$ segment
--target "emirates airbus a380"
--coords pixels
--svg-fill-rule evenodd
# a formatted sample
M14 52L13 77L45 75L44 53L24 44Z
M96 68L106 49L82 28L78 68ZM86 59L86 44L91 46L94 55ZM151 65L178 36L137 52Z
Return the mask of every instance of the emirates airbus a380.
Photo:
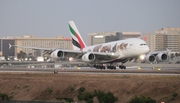
M56 49L48 48L47 48L27 47L14 45L10 45L11 48L11 46L23 48L29 48L39 50L37 49L46 51L46 53L49 53L49 57L55 58L72 57L77 59L81 59L84 62L94 64L94 67L100 69L104 69L106 68L103 64L108 64L106 65L107 67L107 69L113 69L117 68L113 65L120 62L123 64L118 66L120 67L118 68L125 69L126 69L126 66L122 65L126 62L131 59L139 57L141 55L146 54L149 52L149 48L146 43L146 42L141 39L137 38L133 38L122 40L115 41L91 46L86 46L74 22L73 21L69 21L69 27L72 39L73 50Z

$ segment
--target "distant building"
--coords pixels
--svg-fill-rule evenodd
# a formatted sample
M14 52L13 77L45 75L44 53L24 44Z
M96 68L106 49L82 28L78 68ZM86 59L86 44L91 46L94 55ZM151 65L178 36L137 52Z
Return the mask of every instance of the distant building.
M88 44L89 46L92 45L98 44L105 43L113 41L121 40L129 38L138 38L142 35L141 34L140 32L100 32L98 33L89 33L88 36Z
M141 32L122 32L120 33L122 36L123 41L124 39L133 38L140 38L141 36Z
M176 52L179 51L180 51L180 28L163 28L160 30L155 31L155 33L147 34L142 35L142 37L146 42L149 46L151 51L159 51L166 50L166 48L171 50L172 51Z
M2 43L1 47L2 55L4 56L8 55L6 56L17 56L17 52L18 54L21 50L22 51L28 54L31 53L35 56L38 57L36 56L40 56L42 55L42 51L29 49L25 48L11 48L9 51L9 43L13 45L25 46L30 47L49 48L56 49L65 49L72 50L72 42L71 38L65 38L61 36L59 36L56 38L37 38L33 36L31 36L27 35L29 36L18 37L14 37L10 38L6 37L5 38L1 38L1 45Z
M98 33L92 33L88 34L88 44L89 46L92 45L104 43L117 40L122 39L122 38L119 32L100 32Z
M157 51L156 48L157 50L156 39L156 35L154 34L144 34L143 36L142 34L142 39L147 43L150 49L150 51Z

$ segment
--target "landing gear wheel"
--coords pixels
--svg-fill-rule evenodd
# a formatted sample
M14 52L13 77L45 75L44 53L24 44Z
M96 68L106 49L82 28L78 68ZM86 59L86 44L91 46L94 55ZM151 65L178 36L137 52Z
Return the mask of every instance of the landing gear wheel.
M96 64L95 63L94 68L99 69L105 69L105 66Z
M123 65L119 65L119 68L122 69L126 69L126 66Z

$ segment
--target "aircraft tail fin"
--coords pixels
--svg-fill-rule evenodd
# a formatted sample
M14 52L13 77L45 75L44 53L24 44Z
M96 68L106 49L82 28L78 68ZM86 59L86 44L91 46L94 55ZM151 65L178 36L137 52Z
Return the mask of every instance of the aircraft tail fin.
M72 39L73 49L76 50L81 50L86 47L86 46L77 28L74 22L72 21L67 22L69 23L69 27Z

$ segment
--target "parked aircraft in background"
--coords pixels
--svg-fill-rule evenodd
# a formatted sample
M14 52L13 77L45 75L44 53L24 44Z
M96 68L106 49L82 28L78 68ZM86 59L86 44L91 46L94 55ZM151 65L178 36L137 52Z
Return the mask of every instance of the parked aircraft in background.
M15 45L10 45L10 46L23 48L40 49L45 51L45 53L49 55L49 57L55 58L72 57L76 59L80 59L84 62L94 64L94 67L99 69L103 69L107 68L102 64L108 64L106 65L108 69L116 69L116 66L113 64L121 62L123 64L119 65L119 68L124 69L126 69L126 66L122 65L126 62L133 59L134 58L136 58L143 54L145 54L149 52L149 48L146 43L146 42L141 39L135 38L128 39L124 40L120 40L106 43L94 45L92 46L86 46L76 26L73 21L69 21L69 27L72 39L73 50L56 49L50 48L43 48L31 47L27 47Z

